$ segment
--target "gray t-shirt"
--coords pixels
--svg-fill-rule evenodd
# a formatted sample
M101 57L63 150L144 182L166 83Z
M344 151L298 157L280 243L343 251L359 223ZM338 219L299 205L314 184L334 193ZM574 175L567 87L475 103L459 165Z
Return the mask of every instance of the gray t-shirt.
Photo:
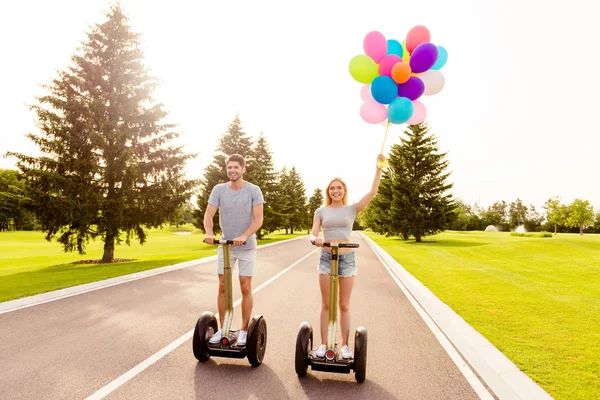
M357 214L356 209L356 203L335 208L330 206L324 206L317 209L316 214L320 220L323 231L324 241L341 240L349 240L351 235L354 222Z
M245 232L252 222L252 211L253 207L264 202L263 196L260 187L249 182L245 182L240 190L235 191L230 188L228 183L223 183L215 185L209 197L208 202L219 209L219 223L222 230L222 239L228 240L232 240ZM246 241L246 245L231 247L237 250L248 250L257 248L256 234L252 234Z

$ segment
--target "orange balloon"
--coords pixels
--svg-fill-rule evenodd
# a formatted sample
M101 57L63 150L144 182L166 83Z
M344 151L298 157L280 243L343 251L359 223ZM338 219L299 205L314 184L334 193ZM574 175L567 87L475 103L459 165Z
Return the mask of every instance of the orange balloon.
M411 75L412 71L408 63L400 62L393 66L391 73L392 78L395 82L399 84L404 83L408 81Z

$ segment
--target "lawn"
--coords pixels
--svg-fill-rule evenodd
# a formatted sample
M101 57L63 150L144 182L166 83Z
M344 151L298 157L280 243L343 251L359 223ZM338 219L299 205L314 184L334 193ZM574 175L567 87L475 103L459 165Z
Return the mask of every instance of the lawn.
M600 235L561 234L551 237L521 237L499 232L446 232L425 238L422 244L365 232L412 274L508 357L524 372L556 399L600 399Z
M102 258L103 244L99 239L90 243L87 249L87 254L65 253L59 243L46 241L42 232L0 232L0 302L110 278L215 255L217 251L216 247L202 243L203 233L190 225L186 226L151 230L144 246L132 241L131 245L116 246L115 258L133 259L135 261L106 264L74 264L74 262ZM282 230L266 236L259 241L259 245L288 239L306 234L286 235Z

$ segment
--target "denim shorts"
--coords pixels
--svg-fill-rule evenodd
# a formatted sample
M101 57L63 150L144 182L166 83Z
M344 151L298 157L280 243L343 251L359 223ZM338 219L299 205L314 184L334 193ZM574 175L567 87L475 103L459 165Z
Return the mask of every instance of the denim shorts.
M338 277L348 277L353 276L357 274L358 269L355 262L355 252L351 250L351 252L343 254L338 255ZM321 274L331 274L331 253L325 250L321 250L321 254L317 270Z

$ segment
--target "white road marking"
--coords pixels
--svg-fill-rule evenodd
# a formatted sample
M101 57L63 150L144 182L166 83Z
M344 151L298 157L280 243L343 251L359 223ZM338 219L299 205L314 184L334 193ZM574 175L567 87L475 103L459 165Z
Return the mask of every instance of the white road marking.
M192 329L182 336L160 350L117 378L89 396L86 400L94 400L103 398L136 376L166 355L193 337L194 329ZM320 249L317 248L309 253L254 289L252 293L256 293L274 281L282 275ZM235 308L241 303L241 299L237 299L233 304ZM216 315L218 319L218 312Z

